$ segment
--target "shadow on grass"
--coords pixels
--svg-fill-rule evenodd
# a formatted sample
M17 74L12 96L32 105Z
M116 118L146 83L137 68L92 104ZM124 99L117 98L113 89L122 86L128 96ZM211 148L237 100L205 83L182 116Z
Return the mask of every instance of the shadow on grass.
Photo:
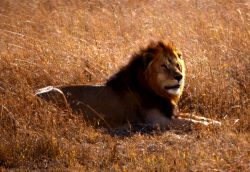
M141 124L133 124L129 129L127 128L106 129L102 129L102 132L106 133L114 137L122 137L120 138L127 137L131 137L136 134L147 135L160 135L164 134L164 132L170 131L176 134L185 134L193 132L191 127L184 127L181 129L172 129L168 128L164 129L161 129L157 127L151 126L153 125Z

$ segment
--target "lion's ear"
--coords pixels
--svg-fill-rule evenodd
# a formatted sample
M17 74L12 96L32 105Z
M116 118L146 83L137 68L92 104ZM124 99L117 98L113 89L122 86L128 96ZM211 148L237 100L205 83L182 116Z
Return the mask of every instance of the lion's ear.
M154 58L154 54L147 52L143 54L143 62L145 67L147 67L153 59Z
M157 46L157 47L161 47L161 48L165 49L166 46L163 41L158 41Z

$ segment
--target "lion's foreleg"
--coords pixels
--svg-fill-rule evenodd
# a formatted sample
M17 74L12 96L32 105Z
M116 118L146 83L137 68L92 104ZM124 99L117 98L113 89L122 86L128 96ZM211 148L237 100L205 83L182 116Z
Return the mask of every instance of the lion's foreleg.
M209 124L216 125L221 125L221 122L208 118L200 116L194 115L195 114L185 113L178 113L180 114L176 115L176 118L179 119L188 120L194 123L197 123L205 125L211 125Z
M177 129L190 128L193 122L190 120L175 118L170 119L170 118L165 117L160 111L156 109L153 109L147 112L146 120L147 124L150 124L154 128L158 128L162 130L169 129Z

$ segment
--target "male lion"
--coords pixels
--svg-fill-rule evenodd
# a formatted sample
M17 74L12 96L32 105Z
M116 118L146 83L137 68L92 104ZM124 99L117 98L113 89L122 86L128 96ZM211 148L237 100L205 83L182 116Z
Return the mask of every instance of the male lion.
M50 86L38 90L36 95L45 99L61 105L67 106L75 112L82 113L86 119L102 126L115 127L121 127L133 124L146 124L154 127L156 126L165 129L170 127L181 126L184 124L199 123L201 124L220 123L207 118L177 113L177 109L176 106L183 91L185 76L185 67L181 52L177 51L173 45L168 45L161 41L157 42L151 42L147 48L141 49L138 53L134 54L129 63L109 79L105 84L100 86L84 85L62 86L54 87Z

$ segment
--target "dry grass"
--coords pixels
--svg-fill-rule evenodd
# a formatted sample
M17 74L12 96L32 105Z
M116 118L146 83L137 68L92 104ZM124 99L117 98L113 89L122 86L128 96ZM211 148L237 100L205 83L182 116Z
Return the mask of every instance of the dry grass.
M0 0L0 140L0 169L27 169L80 170L129 171L133 170L144 171L250 171L250 165L250 26L249 2L233 0L169 0L163 1L146 0L140 1L126 0L122 1L94 0L85 1L77 0L72 1L48 0ZM83 118L56 108L50 104L38 105L33 95L36 89L49 85L97 83L102 82L129 60L129 53L136 51L139 47L147 44L150 39L166 39L172 41L183 51L188 71L186 90L180 103L180 111L195 112L201 115L214 118L223 122L223 126L219 128L210 127L206 128L196 127L192 132L171 131L153 134L144 134L136 133L127 137L112 136L85 124Z

